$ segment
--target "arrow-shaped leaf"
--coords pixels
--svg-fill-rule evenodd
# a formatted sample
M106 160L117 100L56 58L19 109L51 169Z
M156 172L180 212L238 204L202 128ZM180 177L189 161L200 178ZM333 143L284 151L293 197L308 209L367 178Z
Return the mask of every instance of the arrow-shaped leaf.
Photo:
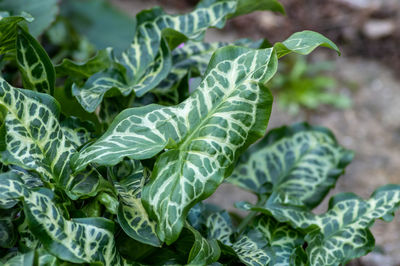
M22 201L24 205L24 212L27 218L30 231L37 237L44 247L59 258L65 260L76 263L90 263L99 262L108 265L119 265L121 262L121 258L116 250L112 222L103 218L96 218L76 219L71 221L64 218L61 211L54 205L52 191L45 189L34 191L27 189L18 177L2 175L0 179L0 199L17 199Z
M153 105L125 110L115 120L108 131L94 144L85 149L76 157L74 163L78 169L91 162L109 165L116 163L126 156L135 159L151 158L170 143L178 143L160 157L155 166L150 183L143 191L143 198L160 224L159 237L169 243L176 239L181 229L188 210L200 199L212 193L225 177L240 151L264 134L269 116L272 99L267 88L262 85L272 77L276 70L276 60L273 49L258 50L236 47L228 47L223 49L212 58L208 71L198 89L191 97L176 107L164 107Z
M36 39L33 37L21 27L18 27L17 39L16 43L17 51L17 62L23 78L25 88L40 92L44 92L53 95L55 83L55 71L51 61L46 52Z
M376 190L368 200L364 200L353 194L349 193L343 193L335 196L330 200L329 209L326 213L320 215L316 215L308 211L303 208L293 207L285 205L282 198L275 198L275 202L270 202L263 206L253 206L249 204L244 205L248 210L259 211L271 214L277 219L283 222L288 222L293 226L309 233L304 237L308 245L306 251L310 265L338 265L366 254L372 250L374 246L374 239L369 229L373 224L376 219L382 218L388 221L392 219L394 212L399 208L400 202L400 185L387 185Z
M74 86L73 91L78 100L88 112L93 112L101 102L105 94L113 88L118 88L122 95L128 95L134 90L137 96L141 96L157 85L167 76L171 66L171 61L170 48L174 48L174 44L167 44L167 41L162 37L178 37L181 43L186 38L195 39L201 37L205 30L210 27L222 27L228 14L233 13L236 7L236 1L232 0L212 0L199 4L195 10L189 14L179 15L170 15L166 14L159 8L143 11L137 15L137 27L134 39L131 45L116 61L124 66L124 70L118 74L114 72L112 76L109 71L100 72L90 78L83 87ZM126 71L126 77L122 74Z
M150 220L147 213L144 208L141 201L141 195L142 189L145 183L146 179L143 173L143 168L139 161L125 160L120 164L113 167L113 183L120 199L117 216L118 217L118 221L125 233L134 239L143 243L154 246L159 247L161 244L156 234L156 226L155 222Z
M285 204L296 206L305 206L312 208L319 204L323 199L331 187L335 185L337 178L344 172L344 168L349 164L353 156L352 152L341 147L336 141L333 135L328 129L309 125L304 122L290 126L285 126L271 131L259 142L244 153L235 168L234 172L228 180L233 184L251 191L259 195L282 194L285 198Z
M8 84L4 79L0 78L0 105L6 108L7 113L3 130L1 134L6 146L5 150L1 152L1 161L5 164L14 164L28 170L33 170L39 173L46 182L61 183L65 183L70 177L69 159L74 149L72 143L66 138L58 121L59 111L58 103L51 97L47 95L27 90L15 88Z

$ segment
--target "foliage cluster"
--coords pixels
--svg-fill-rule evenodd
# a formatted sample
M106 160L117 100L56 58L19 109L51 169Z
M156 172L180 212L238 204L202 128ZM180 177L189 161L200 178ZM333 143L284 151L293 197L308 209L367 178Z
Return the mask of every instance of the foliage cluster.
M336 45L320 34L308 31L295 33L286 40L272 46L266 41L240 40L232 44L201 42L208 27L222 28L227 19L258 10L285 12L277 0L202 0L190 14L170 15L158 8L142 11L133 19L121 15L102 1L64 1L60 4L55 0L43 0L40 7L27 0L2 0L0 6L0 51L1 55L0 102L1 109L0 148L0 259L6 265L67 265L77 263L112 265L164 265L168 264L213 265L339 265L373 250L374 240L369 228L378 217L389 221L400 204L400 185L390 185L379 188L367 201L352 194L342 194L332 197L328 211L318 216L311 211L321 202L353 157L353 153L339 145L329 130L302 123L270 130L265 136L272 105L272 96L265 85L277 72L279 58L291 53L307 55L320 45L338 51ZM226 210L201 202L213 193L222 182L229 182L254 193L259 198L257 203L239 202L236 207L249 211L249 215L240 221L233 220ZM132 41L125 45L128 34ZM83 63L74 60L87 58ZM41 36L42 46L36 36Z

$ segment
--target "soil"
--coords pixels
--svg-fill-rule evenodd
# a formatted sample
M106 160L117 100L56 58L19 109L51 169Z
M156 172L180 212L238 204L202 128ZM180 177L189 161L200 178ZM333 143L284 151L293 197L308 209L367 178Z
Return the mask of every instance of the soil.
M230 41L243 37L262 38L267 37L273 42L282 40L295 31L309 29L318 31L333 39L343 51L343 55L338 58L332 53L321 48L312 60L334 60L337 69L331 74L339 81L337 91L349 95L353 102L351 108L340 110L324 107L312 112L303 111L294 117L275 105L272 112L269 128L306 120L310 123L326 126L332 130L341 144L355 152L355 158L328 197L339 192L353 192L367 199L377 187L390 183L400 183L400 81L395 77L400 74L400 28L396 27L387 35L372 38L365 33L365 26L369 21L383 20L400 24L400 0L325 0L281 0L287 11L287 17L280 16L267 12L258 12L254 15L238 18L228 24L224 31L210 30L205 37L209 41ZM391 266L400 265L400 214L390 224L379 221L371 228L376 240L376 250L365 257L352 261L349 265L366 265L371 266L380 265ZM142 1L114 0L113 2L127 12L134 14L142 9L162 5L167 11L175 13L190 8L196 1L171 0L167 1L146 0ZM249 193L224 183L209 200L232 211L238 211L232 206L235 201L255 201L255 197ZM327 207L327 199L315 211L324 212Z

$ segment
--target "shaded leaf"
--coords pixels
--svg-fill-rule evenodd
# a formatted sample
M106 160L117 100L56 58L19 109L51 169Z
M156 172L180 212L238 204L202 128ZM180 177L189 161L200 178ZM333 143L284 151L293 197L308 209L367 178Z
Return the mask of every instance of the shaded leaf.
M114 186L120 199L120 202L117 215L119 223L127 235L140 242L157 247L162 246L156 234L156 226L155 222L150 220L147 213L144 208L141 201L141 192L146 180L143 172L143 168L139 161L125 160L120 164L114 167L113 168L114 176L113 180Z
M31 22L33 19L29 14L23 13L21 15L9 16L9 13L5 12L1 12L0 17L0 55L14 52L16 48L17 29L17 25L22 21L26 21ZM1 1L0 3L0 10L1 8Z
M25 88L40 92L44 92L53 95L55 83L55 71L51 61L46 52L35 38L33 38L30 34L20 27L18 27L17 39L16 43L17 49L17 56L16 56L19 69L22 74Z
M201 234L196 230L189 225L185 226L192 232L195 238L193 246L190 251L188 261L188 265L208 265L212 263L217 261L220 255L220 249L216 240L214 239L210 240L203 238Z
M76 263L89 263L100 262L109 265L121 264L121 259L115 248L113 225L112 221L102 218L92 218L68 220L64 218L60 210L54 205L52 191L45 189L34 191L28 190L17 177L11 177L3 175L0 181L0 198L5 199L9 198L22 200L24 207L24 212L27 218L30 231L34 234L46 249L61 259Z

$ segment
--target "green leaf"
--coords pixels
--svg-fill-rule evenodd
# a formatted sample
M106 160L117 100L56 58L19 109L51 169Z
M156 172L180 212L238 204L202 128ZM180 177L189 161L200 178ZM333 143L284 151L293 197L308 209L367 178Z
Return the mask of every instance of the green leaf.
M207 238L211 239L215 239L226 245L230 246L232 244L231 241L231 237L234 232L232 223L230 218L228 212L224 211L220 211L218 212L212 213L212 214L208 216L206 223L208 234Z
M250 13L256 11L263 10L267 10L280 13L285 14L285 11L283 6L276 0L238 0L237 9L236 7L236 12L229 17L234 17Z
M30 231L34 234L46 249L59 258L65 260L75 263L90 263L99 262L108 265L117 265L121 263L121 259L116 250L114 239L113 222L103 218L92 218L69 220L64 218L61 211L54 205L52 191L45 189L34 191L29 191L17 177L6 177L0 178L0 198L5 199L9 198L22 200L24 207L24 212L27 218Z
M0 15L0 55L14 52L16 48L16 44L15 44L17 36L17 25L22 21L26 21L31 22L33 19L29 14L23 13L21 15L11 16L7 13L2 12ZM1 9L1 1L0 3L0 11Z
M316 48L320 46L326 47L334 50L340 55L339 48L331 41L325 37L321 34L311 31L303 31L292 34L288 39L281 43L276 43L274 46L279 59L280 58L289 53L294 52L302 55L306 55L312 52Z
M63 131L63 133L66 137L76 148L81 146L85 144L92 139L95 131L95 128L93 123L86 121L81 121L80 119L73 117L69 117L61 122L60 124Z
M229 43L221 42L210 43L200 42L188 42L181 47L177 48L172 51L172 62L173 66L167 77L155 88L150 92L153 94L159 99L167 99L167 101L163 100L163 102L171 102L176 105L182 101L182 96L178 89L178 87L183 78L193 71L195 75L202 76L206 71L209 62L213 53L219 48L229 45ZM260 48L262 41L258 41L254 42L247 39L242 39L233 43L233 45L255 48ZM187 95L189 92L187 89Z
M107 49L99 50L96 55L84 62L75 62L67 58L63 59L62 63L55 67L57 76L64 76L73 77L74 79L79 78L83 79L88 78L92 75L96 73L104 70L109 67L112 62L112 52L111 47Z
M3 248L12 248L16 242L17 238L17 236L12 220L9 218L2 218L4 217L0 218L0 247Z
M191 265L209 265L217 261L220 255L220 249L216 240L214 239L210 240L203 238L201 234L194 228L187 224L186 226L193 234L195 238L193 246L189 253L188 264Z
M305 206L310 209L318 205L329 191L335 184L338 177L344 172L344 168L349 164L354 154L339 145L330 131L326 128L311 126L306 123L300 123L290 126L286 126L272 130L259 142L246 151L239 160L232 175L227 180L231 183L260 195L268 195L272 194L271 199L279 194L285 197L285 204L295 206Z
M19 69L22 74L25 88L40 92L44 92L53 95L55 83L55 71L51 61L46 52L35 38L30 35L30 34L20 27L18 27L17 39L16 43L17 49L17 56L16 56Z
M141 201L141 193L146 179L143 173L143 168L139 161L125 160L120 164L114 167L113 168L113 182L118 195L120 199L117 216L120 225L127 235L140 242L157 247L162 246L156 234L156 226L155 222L150 220L147 213L144 208Z
M306 251L310 265L336 265L343 264L350 260L364 255L371 251L374 247L374 239L368 228L373 225L374 221L381 218L387 221L391 220L395 211L399 208L400 202L400 185L387 185L376 190L368 200L364 200L353 194L349 193L342 193L331 198L328 211L324 214L316 215L302 208L287 206L284 203L282 198L275 198L275 202L270 202L265 206L253 206L249 204L244 205L248 210L259 211L272 215L278 220L282 222L289 222L293 227L298 228L306 232L305 240L308 244Z
M267 239L269 247L273 250L273 263L270 265L279 266L291 265L290 260L298 247L302 247L304 240L303 235L299 232L293 229L288 225L284 223L280 223L271 217L270 217L264 215L256 217L251 226L253 228L255 228L262 232L264 237Z
M19 248L23 251L25 251L34 250L39 248L42 246L38 239L35 237L29 229L28 221L26 217L25 216L24 222L18 226L19 239L18 244Z
M240 261L249 266L260 266L267 265L273 261L273 254L271 249L268 245L268 241L260 230L256 229L250 229L243 234L242 234L236 242L232 246L240 260Z
M31 251L27 253L19 253L6 261L3 265L6 266L30 266L34 265L34 251Z
M12 15L19 14L22 12L26 12L32 15L34 19L31 23L28 24L29 31L32 35L36 37L40 35L46 28L48 28L55 19L59 11L58 2L57 0L41 0L40 3L36 1L26 0L2 0L0 3L0 10L5 10L11 12Z
M372 194L371 198L365 201L351 194L341 194L336 196L331 199L328 212L316 217L316 224L322 229L310 232L305 238L309 245L306 250L309 259L310 265L333 265L344 264L354 258L363 256L373 250L375 241L371 233L368 228L373 225L375 220L381 218L388 221L387 217L392 217L395 211L399 208L400 202L400 185L388 185L378 189Z
M0 78L0 105L6 108L7 112L5 119L4 129L1 134L6 146L5 150L1 152L1 161L5 164L14 164L28 170L33 170L39 173L45 182L52 182L60 184L66 184L70 177L69 159L74 150L72 143L66 138L58 121L59 111L58 103L51 97L47 95L27 90L15 88L8 84L4 79Z
M137 20L138 26L131 46L119 57L117 61L124 66L125 71L118 70L118 74L115 70L102 71L89 78L83 87L73 86L74 94L85 109L89 112L93 112L101 102L102 98L111 90L118 88L120 93L125 96L130 94L133 90L140 97L160 83L168 74L171 67L171 59L170 50L176 47L168 45L165 37L173 35L175 38L178 33L180 42L184 42L187 38L196 39L200 38L208 27L222 27L228 14L233 13L236 7L236 2L232 0L212 0L199 4L197 8L191 13L183 15L170 15L166 14L159 8L143 11L137 15ZM126 77L123 75L126 71Z
M106 165L116 164L125 156L135 159L151 158L166 147L171 149L159 157L155 165L150 182L143 190L143 199L152 216L157 218L159 225L158 233L161 240L171 244L176 238L183 226L183 222L189 209L197 202L211 194L230 172L233 163L241 151L264 134L269 117L272 99L268 89L264 85L276 72L277 62L273 49L256 50L238 47L227 47L214 54L205 77L197 90L185 101L175 107L165 107L153 105L125 110L116 118L108 130L99 140L76 155L73 163L76 169L81 169L90 162Z

